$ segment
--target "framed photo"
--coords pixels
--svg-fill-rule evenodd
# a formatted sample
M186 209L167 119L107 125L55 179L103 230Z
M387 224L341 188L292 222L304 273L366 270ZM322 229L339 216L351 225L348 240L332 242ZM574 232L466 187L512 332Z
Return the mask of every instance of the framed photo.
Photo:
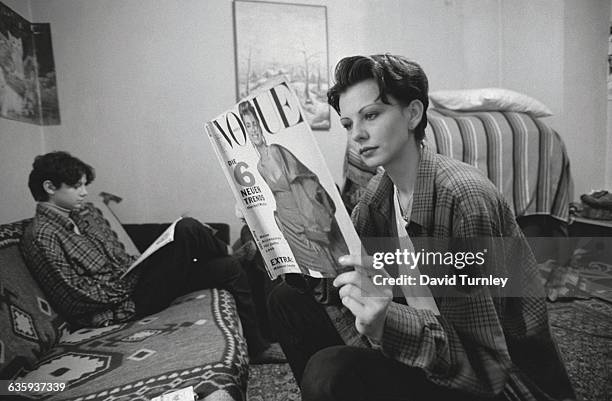
M330 109L327 103L327 92L329 84L327 33L327 10L325 6L320 6L253 1L234 0L234 21L237 88L237 101L243 98L266 83L268 79L282 75L286 76L298 97L310 126L315 130L327 130L330 126Z

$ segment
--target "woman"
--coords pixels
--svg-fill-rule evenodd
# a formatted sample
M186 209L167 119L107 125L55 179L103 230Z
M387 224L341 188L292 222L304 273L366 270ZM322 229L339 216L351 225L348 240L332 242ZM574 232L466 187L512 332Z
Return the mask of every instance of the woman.
M246 101L239 104L239 112L251 141L260 157L257 167L259 172L274 195L276 206L275 218L295 257L301 270L306 274L311 270L319 272L325 277L335 277L342 268L336 260L349 251L342 236L335 218L335 206L331 198L320 183L317 176L302 163L287 149L277 144L268 145L263 134L257 114L250 102Z
M473 400L490 399L503 400L566 399L574 395L549 333L544 301L526 290L523 298L500 298L493 288L475 292L468 297L435 297L439 313L417 307L408 299L393 299L391 287L375 285L370 277L371 259L348 254L340 259L341 264L356 268L335 278L333 285L338 288L341 305L322 307L312 296L285 285L278 286L270 295L270 309L283 347L302 392L303 400ZM424 144L428 98L428 81L419 65L398 55L350 56L340 61L335 72L336 83L328 93L329 102L336 110L351 140L356 142L363 161L370 167L384 166L384 172L374 177L352 215L357 232L363 239L377 237L426 236L433 239L497 237L532 256L506 202L492 184L473 167L435 153ZM537 282L537 273L531 256L518 268L524 282Z

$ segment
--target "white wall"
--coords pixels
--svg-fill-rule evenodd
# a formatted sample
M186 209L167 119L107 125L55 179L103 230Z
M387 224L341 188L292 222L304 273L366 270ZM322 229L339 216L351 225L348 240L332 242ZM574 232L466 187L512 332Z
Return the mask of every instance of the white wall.
M167 221L186 211L202 220L231 222L233 239L240 225L233 216L233 201L201 125L235 102L232 0L95 0L30 0L33 20L51 22L59 91L62 126L44 128L45 151L65 148L97 167L98 177L89 192L110 191L125 198L114 210L124 222ZM587 188L603 185L605 162L605 78L598 69L604 70L610 5L607 0L374 0L293 0L297 3L327 5L328 11L330 69L343 56L359 53L391 52L403 54L420 62L429 75L431 90L493 86L502 86L528 93L548 104L557 115L548 120L567 141L578 195ZM346 137L334 115L330 132L315 132L334 177L339 183Z
M612 190L612 98L608 98L607 109L607 143L606 172L606 179L605 186L608 190ZM611 10L610 17L611 25L612 23L612 0L610 0L610 6Z
M51 22L63 125L44 128L47 150L66 149L97 167L98 176L89 193L96 194L102 190L119 194L125 200L114 208L121 219L128 222L170 220L185 211L202 220L232 222L232 238L236 238L239 224L233 215L233 200L202 127L203 123L235 102L235 91L232 6L231 0L156 0L105 0L89 1L67 0L31 0L35 20ZM332 67L342 56L358 53L391 52L406 54L421 62L430 75L433 88L444 88L458 82L464 87L495 83L499 65L486 63L489 50L498 48L495 21L469 17L476 10L482 18L489 14L497 15L497 0L464 2L380 0L375 8L369 0L343 0L339 1L309 1L305 3L327 5L329 26L329 56ZM331 131L315 133L336 180L340 184L346 137L334 116Z
M612 191L612 100L608 100L607 113L607 148L607 152L605 172L606 179L604 188L609 189L607 190Z
M231 2L190 0L124 1L107 1L43 0L32 2L33 12L38 20L51 21L63 124L59 127L51 127L45 130L48 150L66 149L94 166L97 171L97 178L90 188L90 197L103 190L123 196L124 201L113 208L123 222L168 221L183 213L208 221L233 221L233 202L202 125L235 101Z
M607 46L610 22L610 2L605 0L573 1L569 0L565 3L565 34L564 77L563 86L564 90L562 115L562 124L555 127L565 140L572 167L572 173L574 177L576 198L583 193L604 187L606 175L606 163L609 167L609 156L606 160L607 134Z
M27 179L34 157L44 152L43 133L40 126L13 121L0 118L0 222L5 223L32 216L34 206L34 202L27 186ZM2 0L3 3L26 19L31 20L29 2L14 0Z

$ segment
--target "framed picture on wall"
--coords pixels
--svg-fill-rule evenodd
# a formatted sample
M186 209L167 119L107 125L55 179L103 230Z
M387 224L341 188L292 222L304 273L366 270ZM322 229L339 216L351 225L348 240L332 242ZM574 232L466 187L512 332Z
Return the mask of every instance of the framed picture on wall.
M327 38L327 10L325 6L320 6L253 1L234 0L234 23L237 85L237 100L241 99L265 84L269 79L284 75L288 78L301 103L311 128L317 130L327 130L330 126L330 109L327 103L326 93L329 85Z

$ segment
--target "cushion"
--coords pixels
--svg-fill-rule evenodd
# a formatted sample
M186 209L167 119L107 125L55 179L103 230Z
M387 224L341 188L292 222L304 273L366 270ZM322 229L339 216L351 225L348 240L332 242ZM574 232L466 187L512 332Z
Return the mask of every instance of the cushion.
M26 267L19 248L19 242L25 226L29 220L0 226L0 379L6 379L15 377L25 370L30 369L39 358L43 354L56 344L62 332L67 330L67 324L53 310Z
M553 113L548 107L539 101L527 95L506 89L498 88L482 88L483 89L448 90L434 91L429 94L430 99L435 106L439 108L462 111L508 111L529 113L536 117L542 117L551 116Z
M140 255L138 249L117 218L106 204L101 200L92 200L91 202L102 214L104 218L116 235L119 240L125 247L125 251L130 255Z
M37 382L57 381L67 383L70 387L62 392L43 395L43 399L58 400L121 400L150 399L163 393L191 386L200 397L215 394L210 399L244 400L248 373L248 361L245 341L240 334L240 324L232 296L226 290L208 289L188 294L178 299L168 308L158 313L136 321L99 328L85 328L63 336L56 347L42 357L35 370L25 375L22 380Z

